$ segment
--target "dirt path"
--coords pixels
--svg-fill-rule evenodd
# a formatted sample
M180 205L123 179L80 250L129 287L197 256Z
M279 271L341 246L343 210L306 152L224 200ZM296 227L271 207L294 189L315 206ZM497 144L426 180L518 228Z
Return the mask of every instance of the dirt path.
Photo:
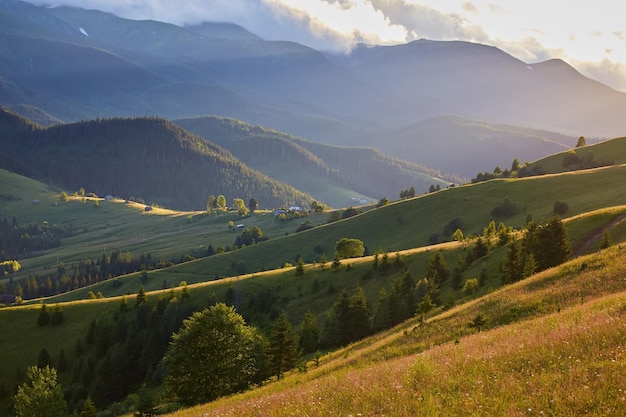
M605 232L614 227L626 219L626 215L619 215L613 219L609 222L602 225L594 229L587 234L573 249L573 256L576 257L583 255L596 243L601 239Z

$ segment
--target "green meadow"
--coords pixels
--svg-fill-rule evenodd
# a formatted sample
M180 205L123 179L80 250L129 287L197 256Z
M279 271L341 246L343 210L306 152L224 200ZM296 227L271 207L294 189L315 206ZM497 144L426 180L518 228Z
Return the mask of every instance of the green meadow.
M92 320L115 321L123 303L133 308L140 286L146 289L148 306L155 309L165 299L180 298L186 282L192 308L200 309L233 296L232 302L245 318L265 330L271 325L273 313L256 309L259 303L270 302L275 311L285 311L296 328L310 309L322 324L341 290L362 287L371 313L375 313L378 294L408 271L416 281L426 276L430 259L439 252L450 270L472 250L474 240L492 220L521 231L530 219L540 222L551 218L555 201L566 202L570 209L562 215L576 259L512 285L501 287L502 265L507 249L492 241L489 255L466 267L462 279L484 277L484 283L473 293L466 293L446 283L439 288L438 307L422 320L418 317L341 349L325 352L318 365L312 360L280 381L269 381L254 390L173 414L177 416L220 415L395 415L618 415L625 406L626 273L623 266L626 260L626 221L626 166L615 166L458 186L379 207L357 207L361 214L328 224L329 212L281 221L268 209L243 218L228 212L180 212L156 207L150 211L138 203L70 195L69 201L61 202L61 190L0 170L0 212L22 224L48 222L69 231L61 246L20 262L22 271L3 278L3 282L54 271L60 262L67 266L84 259L96 259L116 249L134 255L146 253L163 260L187 260L167 268L132 274L40 300L26 300L25 305L0 308L0 353L0 409L8 409L15 382L46 348L55 363L63 352L70 369L78 363L77 340L84 338ZM231 247L241 230L228 228L228 222L259 227L270 240L208 257L198 257L208 246ZM367 249L365 257L342 260L340 268L331 268L335 242L344 237L362 239ZM56 326L37 326L41 303L63 309L64 322ZM437 244L447 223L461 218L466 241ZM491 211L508 199L517 209L509 218L494 218ZM384 272L373 268L374 254L386 254L394 266ZM60 383L68 387L74 378L71 371L60 372ZM609 234L614 246L600 250L602 235ZM296 275L294 266L300 257L305 261L304 274ZM316 227L296 234L296 229L308 219ZM594 145L594 155L611 154L600 145ZM101 293L104 298L87 300L88 292ZM619 141L605 145L618 155ZM469 325L480 316L485 320L481 326Z

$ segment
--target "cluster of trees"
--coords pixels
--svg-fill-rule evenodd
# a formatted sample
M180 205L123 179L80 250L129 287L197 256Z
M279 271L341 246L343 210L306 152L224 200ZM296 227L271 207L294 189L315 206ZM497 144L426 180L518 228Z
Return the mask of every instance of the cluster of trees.
M519 208L515 203L511 202L509 198L505 198L502 203L498 204L492 209L490 213L493 217L498 218L507 218L513 216L519 212Z
M588 151L584 156L580 156L575 150L571 150L563 155L563 161L562 163L564 168L577 169L586 169L595 168L603 166L613 165L615 163L612 161L599 161L595 160L592 152Z
M415 189L412 185L409 189L405 190L401 190L399 194L399 197L402 199L410 198L415 197Z
M17 220L14 216L10 223L6 216L1 216L0 223L0 260L20 259L33 256L42 251L54 248L59 247L61 243L61 238L66 236L69 233L55 225L49 225L46 221L39 224L18 224Z
M502 283L509 283L518 281L535 273L560 264L568 260L572 254L567 232L561 220L556 217L540 225L534 222L529 223L524 237L521 242L515 241L511 242L503 265Z
M356 215L360 214L362 211L352 207L348 207L348 208L342 211L338 210L331 212L328 218L327 222L330 223L340 220L355 216Z
M527 162L521 166L519 159L515 158L512 163L510 169L506 169L502 170L499 166L496 166L492 172L479 172L476 177L471 180L472 183L476 183L485 181L497 178L506 178L523 177L528 175L527 171L529 163Z
M119 249L103 255L99 260L83 260L72 264L69 268L61 261L57 266L56 271L46 275L33 274L27 278L9 284L6 290L11 290L11 285L14 294L24 299L38 298L62 293L114 278L118 276L143 270L149 270L164 267L172 264L154 258L148 253L142 253L138 256L131 256L130 252L122 253Z
M245 246L249 246L253 244L268 240L268 238L258 226L254 226L251 228L244 228L241 234L237 236L233 245L238 248L241 248Z

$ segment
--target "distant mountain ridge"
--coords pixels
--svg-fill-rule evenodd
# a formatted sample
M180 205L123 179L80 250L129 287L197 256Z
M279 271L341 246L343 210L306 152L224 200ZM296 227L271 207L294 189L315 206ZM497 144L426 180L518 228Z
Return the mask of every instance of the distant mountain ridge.
M0 108L0 144L7 156L0 161L0 167L71 190L82 188L100 195L110 194L127 198L133 196L170 208L204 210L209 195L225 195L229 203L235 198L255 199L265 208L296 205L307 208L314 199L337 208L363 204L362 199L370 203L382 198L396 198L400 190L414 187L419 195L431 186L447 187L453 178L446 179L438 172L384 155L375 149L342 147L318 144L280 132L236 120L216 117L178 120L175 124L160 118L103 119L42 127L10 111Z
M407 135L397 135L432 117L454 115L491 124L507 124L561 132L574 137L617 137L626 132L622 108L626 108L626 95L585 77L564 62L555 60L529 65L493 47L465 42L418 41L396 46L360 46L348 55L328 55L293 42L265 41L241 27L226 23L207 23L186 28L155 21L133 21L95 10L65 7L40 7L16 0L0 0L0 104L45 124L98 118L152 116L174 119L213 115L231 117L328 144L375 147L387 154L437 168L446 173L469 176L473 166L459 170L456 163L433 164L420 158L426 145L406 146ZM450 139L451 146L469 150L468 159L490 152L489 148L465 143L467 134L457 134ZM517 149L510 144L490 151L498 162L526 156L510 154ZM532 144L541 157L554 151L553 143L540 141ZM510 143L518 140L514 134L501 139Z

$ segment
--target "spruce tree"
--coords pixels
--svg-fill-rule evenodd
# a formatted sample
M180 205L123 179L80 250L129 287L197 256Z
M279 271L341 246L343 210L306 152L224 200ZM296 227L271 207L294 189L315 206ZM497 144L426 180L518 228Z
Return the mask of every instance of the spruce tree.
M310 310L305 313L304 319L301 326L300 332L299 343L300 349L305 353L311 353L316 351L319 347L319 332L317 324L317 320L314 314Z
M285 372L295 367L299 355L298 342L296 337L292 330L292 327L285 313L281 313L271 331L268 342L267 354L270 371L280 380Z

